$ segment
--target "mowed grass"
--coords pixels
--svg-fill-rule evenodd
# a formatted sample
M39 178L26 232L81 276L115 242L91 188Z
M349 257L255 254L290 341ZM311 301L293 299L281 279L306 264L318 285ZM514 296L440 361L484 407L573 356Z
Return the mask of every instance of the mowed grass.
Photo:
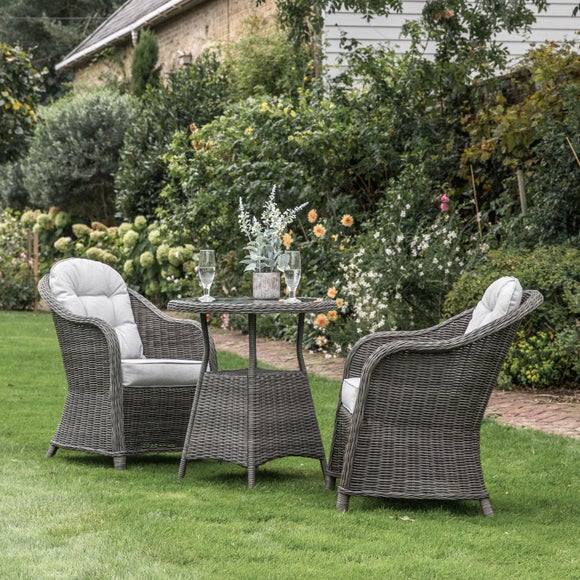
M64 374L52 321L49 314L0 312L0 578L482 578L580 578L580 525L580 446L578 441L485 421L482 434L482 462L496 517L483 517L478 502L419 502L353 497L349 513L342 514L335 511L336 493L325 490L318 460L293 457L272 461L258 469L255 489L247 489L245 468L211 461L189 462L185 478L178 480L179 454L129 457L127 471L115 471L110 458L62 450L50 459L43 458L61 414L66 389ZM339 383L312 376L311 385L324 443L329 449ZM223 368L238 368L246 362L232 355L219 354Z

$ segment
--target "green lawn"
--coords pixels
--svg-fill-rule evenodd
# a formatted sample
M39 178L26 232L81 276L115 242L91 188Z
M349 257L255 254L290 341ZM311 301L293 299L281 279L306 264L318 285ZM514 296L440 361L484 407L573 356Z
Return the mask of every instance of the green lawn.
M354 497L346 515L335 512L336 493L325 491L318 460L287 457L258 468L256 488L247 490L245 469L215 462L189 462L185 479L177 479L179 454L131 457L126 472L115 471L109 458L61 450L51 459L43 458L60 415L65 394L65 380L51 317L46 314L0 312L0 411L0 578L406 578L557 579L580 578L580 493L580 442L485 421L482 436L482 461L496 518L483 517L478 502L413 502ZM339 383L312 377L312 388L325 446L329 446ZM232 355L219 355L222 366L239 366L244 362Z

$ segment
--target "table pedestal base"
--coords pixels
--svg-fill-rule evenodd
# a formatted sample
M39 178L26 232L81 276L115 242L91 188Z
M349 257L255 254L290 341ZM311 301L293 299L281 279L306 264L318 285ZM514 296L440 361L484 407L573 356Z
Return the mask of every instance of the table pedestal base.
M323 476L326 476L326 459L313 404L306 371L270 371L259 369L253 377L245 370L235 371L207 372L198 386L190 423L181 461L179 476L184 477L187 460L212 459L235 463L248 468L248 486L253 488L255 481L255 471L258 466L273 459L288 456L300 456L320 459Z

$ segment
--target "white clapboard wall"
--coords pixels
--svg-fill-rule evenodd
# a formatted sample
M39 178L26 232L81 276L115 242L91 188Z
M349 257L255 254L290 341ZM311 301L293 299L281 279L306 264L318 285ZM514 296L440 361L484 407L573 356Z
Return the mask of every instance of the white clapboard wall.
M378 44L387 42L402 52L409 48L409 41L400 37L401 27L405 21L419 18L426 0L404 0L402 14L392 14L387 17L377 17L368 22L361 16L352 12L343 11L325 15L325 27L324 34L326 63L330 68L335 67L340 53L340 40L343 34L348 38L355 38L364 45ZM578 0L562 0L550 3L547 10L536 15L536 22L528 36L503 33L498 36L498 40L505 44L514 60L522 56L530 47L530 43L541 43L547 41L580 40L580 15L575 18L572 14L574 7L578 5ZM427 57L433 54L434 46L427 46Z

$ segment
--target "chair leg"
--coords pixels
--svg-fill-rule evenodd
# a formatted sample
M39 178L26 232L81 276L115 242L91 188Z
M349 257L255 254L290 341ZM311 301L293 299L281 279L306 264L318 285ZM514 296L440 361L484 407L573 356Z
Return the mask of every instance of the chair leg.
M491 517L495 516L490 502L488 498L485 498L480 500L480 504L483 512L485 516Z
M45 455L45 458L49 458L55 455L58 449L59 448L55 445L51 444L49 447L49 448Z
M117 470L125 470L126 468L126 458L125 456L122 456L118 457L114 457L114 468Z
M337 478L330 475L327 475L325 479L325 489L331 491L335 489L336 479Z
M337 511L342 512L347 512L349 507L349 504L350 496L339 491L338 493L337 504Z

